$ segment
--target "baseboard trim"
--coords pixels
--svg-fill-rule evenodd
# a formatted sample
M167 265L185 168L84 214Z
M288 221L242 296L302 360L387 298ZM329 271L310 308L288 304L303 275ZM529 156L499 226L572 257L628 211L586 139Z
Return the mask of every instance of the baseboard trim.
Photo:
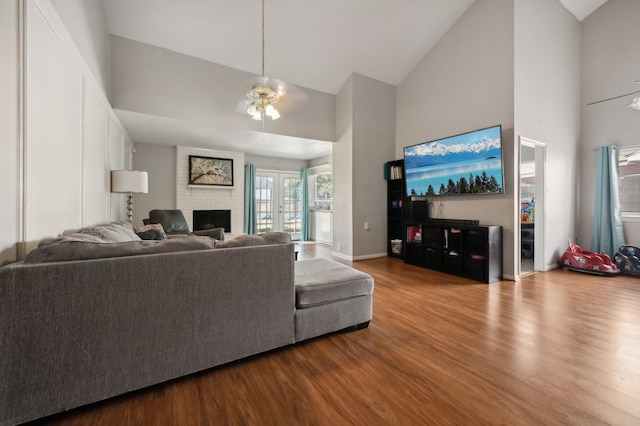
M332 251L330 256L334 256L341 259L349 261L353 261L353 257L351 256Z
M372 259L374 258L387 257L387 253L385 252L386 253L381 253L375 254L365 255L353 257L353 261Z
M365 255L357 256L351 256L331 251L331 255L347 261L355 261L364 260L383 257L387 257L387 253L382 253Z

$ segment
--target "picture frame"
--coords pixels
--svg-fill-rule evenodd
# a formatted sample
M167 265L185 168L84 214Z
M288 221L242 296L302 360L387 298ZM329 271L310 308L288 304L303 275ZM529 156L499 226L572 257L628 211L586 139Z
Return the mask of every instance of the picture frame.
M188 185L207 186L233 187L234 183L233 176L233 159L189 155L189 176Z

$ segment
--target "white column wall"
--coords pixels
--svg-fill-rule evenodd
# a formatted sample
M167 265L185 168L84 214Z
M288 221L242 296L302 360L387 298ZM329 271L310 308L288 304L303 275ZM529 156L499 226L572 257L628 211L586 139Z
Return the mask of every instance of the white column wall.
M505 194L464 195L455 197L435 197L437 207L431 209L432 216L441 211L440 217L452 219L478 219L482 225L503 225L503 272L506 277L515 277L514 258L514 194L515 188L513 127L514 123L514 20L513 1L495 0L477 0L397 88L396 135L395 158L403 158L403 147L500 124L503 129L503 156L505 167Z
M581 88L582 96L582 136L579 154L580 168L579 174L580 190L578 216L577 242L586 249L590 249L593 230L594 193L595 177L594 172L597 159L596 147L614 144L620 146L640 145L640 112L626 107L636 95L588 106L588 103L640 90L640 84L632 83L640 78L640 27L637 22L640 15L640 2L627 0L609 0L582 22ZM640 218L623 218L623 229L626 243L640 247Z
M3 2L1 12L7 32L0 45L1 53L6 53L7 65L2 67L2 85L6 84L7 94L0 105L8 127L2 127L2 136L11 142L2 145L2 160L8 164L1 168L3 191L7 201L0 210L6 218L7 229L0 238L0 259L4 262L21 258L43 238L58 235L89 225L108 221L120 214L113 206L112 200L120 201L123 195L109 196L109 170L131 164L128 149L131 143L112 110L103 92L49 0L26 0L23 2ZM24 91L24 115L20 117L20 47L24 53L23 83ZM23 44L20 44L21 19L24 19ZM21 3L25 5L23 18L18 12Z
M19 8L20 0L5 0L0 3L0 55L3 59L0 63L0 116L0 158L0 192L2 199L0 206L0 222L3 230L0 234L0 265L17 259L17 247L16 243L20 238L20 203L19 180L20 163L19 90Z
M580 23L557 0L541 0L534 3L526 0L515 0L515 120L516 144L521 136L546 144L546 189L545 198L544 261L545 269L555 268L559 257L566 249L568 240L576 241L575 226L577 192L580 185L577 172L580 138ZM541 214L536 208L536 217Z

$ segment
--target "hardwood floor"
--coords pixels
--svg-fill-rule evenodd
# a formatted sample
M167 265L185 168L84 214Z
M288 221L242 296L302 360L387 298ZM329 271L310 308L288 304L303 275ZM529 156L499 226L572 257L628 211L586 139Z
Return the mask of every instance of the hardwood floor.
M368 329L333 334L274 351L47 419L50 425L378 425L468 425L472 424L537 425L573 424L578 425L640 425L640 279L622 276L606 278L562 270L531 274L518 283L507 281L486 285L406 265L399 259L381 258L352 263L355 268L375 276L373 319ZM329 249L323 246L301 245L299 259L329 255Z

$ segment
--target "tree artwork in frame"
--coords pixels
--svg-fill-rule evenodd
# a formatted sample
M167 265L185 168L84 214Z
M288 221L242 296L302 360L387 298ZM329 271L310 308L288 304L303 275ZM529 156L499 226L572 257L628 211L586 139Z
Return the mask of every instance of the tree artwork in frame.
M189 185L218 186L229 187L233 187L233 159L215 158L210 157L194 156L189 155Z

